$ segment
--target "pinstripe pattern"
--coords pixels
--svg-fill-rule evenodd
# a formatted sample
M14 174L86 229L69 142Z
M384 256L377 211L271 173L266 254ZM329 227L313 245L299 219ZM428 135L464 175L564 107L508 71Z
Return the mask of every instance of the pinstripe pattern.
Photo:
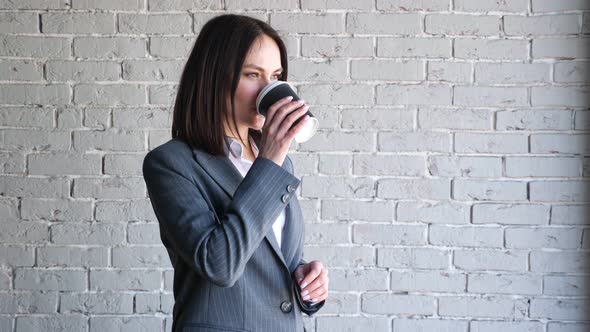
M226 156L214 156L197 149L192 149L177 137L149 152L143 161L143 173L152 206L159 222L161 240L167 249L174 269L174 287L173 331L303 331L302 310L310 316L325 304L320 302L312 311L304 310L292 292L292 273L302 261L304 235L303 216L295 193L287 190L288 184L296 189L301 181L294 176L291 160L287 157L281 167L269 159L257 158L244 178ZM283 208L287 210L281 250L272 230L272 225ZM280 305L285 301L291 302L291 312L283 312ZM282 195L289 195L284 203Z

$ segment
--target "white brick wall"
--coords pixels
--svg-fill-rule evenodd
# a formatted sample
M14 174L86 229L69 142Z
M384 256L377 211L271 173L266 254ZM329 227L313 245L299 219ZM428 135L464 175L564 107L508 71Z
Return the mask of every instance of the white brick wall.
M271 23L284 37L290 57L290 78L320 119L321 131L309 142L292 146L291 155L303 186L299 194L306 219L306 259L320 259L330 268L331 296L319 315L304 318L309 331L573 332L590 330L590 191L587 180L590 173L590 1L586 0L292 0L270 1L213 0L0 0L0 331L170 331L172 304L172 272L148 198L140 169L144 154L169 139L170 112L180 71L202 25L213 16L227 12L247 14Z

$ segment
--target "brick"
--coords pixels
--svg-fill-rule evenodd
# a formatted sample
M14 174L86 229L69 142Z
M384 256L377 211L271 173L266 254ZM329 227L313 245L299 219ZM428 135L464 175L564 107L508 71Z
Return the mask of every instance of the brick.
M303 35L301 38L301 54L305 57L320 57L324 58L331 57L353 57L372 56L374 55L373 44L373 38L367 37L353 37L311 36Z
M28 107L0 107L0 126L21 127L32 127L45 128L49 129L53 127L54 109L50 107L46 108Z
M90 290L97 291L111 291L120 290L143 291L148 291L160 289L161 275L160 271L148 269L123 270L119 269L94 269L90 271Z
M552 298L536 298L531 299L530 310L530 318L538 318L542 317L546 319L557 320L585 320L586 315L590 308L590 301L585 299L574 299Z
M192 10L218 10L223 9L222 2L219 0L171 0L164 2L157 0L148 0L148 9L156 11L183 10L189 8Z
M71 293L69 292L61 294L60 307L60 313L72 313L70 312L88 314L108 314L112 313L123 314L129 314L133 313L133 294L101 293Z
M425 16L425 32L429 34L452 36L462 36L466 35L479 36L491 36L498 35L500 31L500 16L495 16L491 15L481 16L458 14L431 14Z
M65 224L61 223L52 225L51 230L51 238L53 243L58 244L73 244L96 245L110 245L121 244L124 240L124 224L110 224L106 223L84 224L69 223Z
M349 269L330 269L330 289L337 291L359 291L382 290L387 290L388 288L387 278L388 272L382 269L364 269L360 270L356 269L355 270Z
M68 314L70 315L50 316L22 316L16 317L16 331L20 332L31 331L82 331L87 329L88 319L86 316L78 314Z
M416 331L428 331L451 332L464 332L468 331L468 320L459 320L455 319L451 320L424 318L395 318L393 322L393 332Z
M334 82L339 82L347 79L347 62L343 60L329 59L316 60L300 59L294 59L289 62L289 75L291 80L300 81L308 81L321 82L325 81Z
M503 204L499 203L487 203L483 204L475 204L473 207L473 223L493 223L515 225L547 225L549 220L549 206L538 204L515 204L507 203Z
M270 23L276 31L283 32L311 33L332 34L336 34L345 32L345 24L344 15L340 13L329 13L322 12L318 13L270 13Z
M533 110L504 110L496 112L496 130L569 130L572 126L572 122L573 112L569 110L544 110L537 109Z
M487 0L472 1L466 0L455 0L454 5L454 9L459 11L482 12L494 11L507 12L519 12L526 13L528 9L528 0L516 0L504 2L503 1Z
M122 78L127 81L160 81L177 82L180 78L184 63L182 61L166 60L124 60L122 66Z
M83 270L43 269L36 269L20 268L15 270L14 283L15 289L20 290L38 290L77 291L83 291L87 289L87 272Z
M465 292L467 278L466 274L458 273L451 273L440 271L391 271L391 279L390 289L394 291L421 292L441 292L446 293Z
M580 83L584 82L586 78L590 76L590 62L578 61L573 62L569 61L567 62L558 62L554 64L554 71L555 81L557 82Z
M590 219L587 217L590 216L590 206L586 205L554 205L551 209L551 225L557 225L570 224L577 225L590 224Z
M0 131L0 146L4 150L8 150L34 152L39 152L52 150L57 151L70 150L70 133L66 131L56 130L39 130L35 128L30 129L4 129Z
M99 13L95 12L89 13L71 13L50 12L41 14L42 30L43 33L61 34L88 34L92 33L103 34L110 34L115 33L115 15L112 13Z
M586 295L590 294L590 285L587 284L584 276L553 275L545 275L543 278L543 294L549 295L564 296L575 296Z
M336 244L351 243L349 233L350 226L346 224L323 224L314 223L310 224L305 224L305 244L319 244L323 245L332 244Z
M534 332L544 332L544 326L541 322L535 321L477 321L473 320L475 321L471 321L470 330L474 332L489 332L494 331L515 332L521 331Z
M151 246L131 246L129 247L118 247L112 248L112 266L115 267L128 268L171 267L167 250L162 246L153 247Z
M589 256L587 252L565 251L532 251L530 254L530 268L531 272L543 272L547 273L552 272L558 273L562 272L565 273L588 272L590 268L587 263Z
M81 154L66 152L56 152L58 153L44 154L33 154L28 156L29 174L44 175L99 175L101 172L102 157L100 155L86 154L79 155Z
M407 245L417 245L426 244L426 235L427 227L424 225L402 225L398 224L394 225L380 224L355 224L352 229L353 243L370 244L384 244Z
M522 272L527 271L528 254L526 251L512 250L475 249L456 249L454 252L454 257L453 262L456 267L461 270L472 271L517 271Z
M573 177L580 176L580 160L576 158L562 157L507 157L505 166L506 170L506 176L511 177Z
M0 196L10 197L43 198L65 198L69 196L70 186L70 180L63 178L45 177L47 178L33 177L11 176L0 176Z
M103 247L93 247L85 248L69 246L45 246L37 248L37 264L41 267L83 267L87 268L96 267L106 267L108 264L109 256L108 249Z
M423 295L403 294L405 295L395 294L371 293L361 294L361 308L363 312L374 314L381 314L428 315L432 315L436 310L436 301L433 296Z
M543 280L541 276L522 274L485 273L472 273L468 274L467 291L471 293L518 295L538 295L542 293L543 285Z
M2 12L0 15L0 30L4 33L39 33L39 17L36 13L26 12Z
M400 14L394 13L349 13L346 20L346 32L352 33L369 34L413 35L420 34L421 30L420 24L421 18L419 14L409 13L404 13Z
M116 81L120 79L121 75L120 65L116 62L112 61L65 61L57 60L55 61L48 61L45 66L47 79L51 81L72 81L83 82L106 81Z
M462 109L449 109L433 107L421 107L418 112L418 124L419 128L432 129L478 129L482 130L489 129L491 125L492 112L484 110Z
M449 82L465 82L463 83L471 82L472 78L472 66L470 63L450 62L436 62L430 61L428 62L427 77L427 81Z
M376 97L377 104L398 105L449 105L452 101L452 96L451 87L439 84L415 85L402 85L384 84L376 86Z
M159 58L186 58L189 56L193 46L195 42L194 37L162 36L150 36L149 46L150 45L149 51L152 56Z
M531 102L533 106L560 106L583 107L587 106L587 101L590 96L590 88L586 87L582 87L570 86L566 87L562 86L552 86L548 87L531 87Z
M580 181L572 180L570 181L532 181L529 183L530 199L532 201L547 201L570 202L588 202L590 198L586 181Z
M163 318L159 317L135 316L126 317L114 316L95 316L90 318L90 332L111 331L119 330L130 331L159 332L161 329Z
M40 220L57 221L80 222L88 221L92 220L93 211L92 202L67 199L51 199L23 198L21 204L21 218L25 220Z
M448 1L444 0L422 0L418 2L409 0L378 0L376 5L378 10L393 11L415 11L413 10L422 11L445 11L449 9L449 5Z
M132 57L137 58L145 57L147 53L147 39L140 37L76 37L73 41L73 52L76 57L87 58L115 59Z
M370 132L358 132L322 131L315 134L312 141L310 140L300 147L299 151L322 151L329 150L333 152L340 151L356 151L371 152L374 150L375 142L374 134Z
M590 38L541 38L532 40L532 58L556 58L560 59L565 58L586 58L590 56Z
M511 16L513 15L504 16L504 30L507 35L525 36L530 35L559 35L576 34L580 32L580 24L579 15L575 14L569 14L565 15L551 15L529 16Z
M0 56L22 57L45 58L67 58L71 55L70 51L71 47L71 39L64 37L40 36L12 35L3 34L5 35L0 35L0 43L3 47L0 50Z
M454 89L454 96L453 105L473 106L482 106L486 107L495 106L501 107L520 106L524 106L528 104L527 97L527 89L523 87L506 87L490 86L486 87L482 86L456 86Z
M419 156L380 155L373 155L359 154L354 156L353 163L353 174L358 175L375 175L406 176L419 176L425 174L425 161L423 157Z
M373 103L373 91L372 87L361 84L315 84L313 85L303 85L298 88L298 95L302 96L311 109L316 104L324 104L333 105L336 100L338 104L351 105L365 105Z
M341 124L342 128L351 129L362 129L366 130L377 129L403 129L410 130L413 128L414 116L415 111L412 109L384 109L380 108L360 109L345 108L341 112Z
M478 201L482 200L493 201L503 200L516 201L523 201L527 199L527 189L526 182L522 181L491 180L461 179L455 179L453 182L453 198L459 200Z
M396 132L380 132L378 138L377 147L378 145L378 151L385 152L419 152L423 151L438 152L450 152L451 146L451 138L449 133L433 131L418 131L414 132L406 131L400 131Z
M481 297L459 296L447 296L439 298L439 315L442 317L462 317L501 318L522 318L526 316L527 306L526 299L521 299L504 296L489 296Z
M337 9L360 10L369 10L373 9L373 4L369 2L358 1L352 0L320 0L322 1L314 0L301 0L301 10L320 10ZM290 0L289 7L284 5L279 7L281 9L290 8L294 9L298 9L297 0ZM260 9L268 9L268 5L263 5ZM268 3L264 1L259 2L266 4ZM281 0L277 3L280 4ZM249 4L252 1L248 1Z
M349 332L360 332L369 330L372 331L384 331L390 328L391 324L388 318L376 316L370 317L357 316L353 317L339 317L319 316L317 319L317 323L316 327L318 331L335 332L345 330Z
M321 207L321 216L323 220L334 219L340 221L356 221L360 220L369 221L391 221L393 218L394 206L391 201L367 201L345 200L322 200Z
M393 57L397 58L412 57L445 58L450 58L452 49L452 39L435 37L429 38L419 38L405 37L401 38L389 37L377 37L377 56L382 57Z
M582 233L579 229L573 228L566 228L544 227L542 228L507 228L505 232L505 238L506 248L544 248L571 249L580 248L582 243Z
M480 39L463 38L455 40L454 49L454 56L459 59L479 59L508 60L526 60L528 57L528 44L526 40L514 39Z
M507 63L477 63L475 66L475 82L492 83L521 83L544 82L549 82L550 68L548 64L535 63L529 64Z
M122 105L140 105L146 103L146 94L145 89L143 86L131 84L109 84L107 85L83 84L74 86L74 103L81 105L111 105L115 106Z
M450 184L449 180L441 179L430 179L421 178L417 179L383 179L378 181L377 197L389 199L422 199L445 200L450 199Z
M429 156L427 163L427 167L429 175L440 177L472 177L474 178L481 177L487 178L502 177L502 159L498 157L462 156L452 155L454 156L439 155Z
M44 104L42 105L51 104L62 105L70 103L70 90L68 86L64 84L22 84L16 85L0 84L0 103L3 104L21 105Z
M590 4L583 0L565 0L557 2L549 0L532 0L532 12L551 12L573 10L586 10L590 9Z
M92 9L115 10L144 10L144 0L76 0L71 4L72 8L77 9Z
M307 255L323 262L329 262L330 267L375 267L375 249L373 248L361 246L347 247L339 246L335 247L325 246L314 246L305 248L306 255Z
M0 9L67 9L69 6L69 1L59 0L26 0L16 1L6 0L2 0L0 3Z
M450 225L430 225L428 229L428 243L438 246L461 247L494 248L501 248L503 245L503 231L501 227L460 226Z
M575 134L571 134L567 135L563 134L532 134L530 138L531 151L532 153L569 154L587 154L590 152L590 148L585 143L590 137L589 135Z
M448 270L450 266L450 259L451 253L449 250L438 248L426 248L422 247L410 248L406 247L404 248L378 248L377 257L377 264L379 267L402 268L435 269L439 269Z
M192 32L192 21L190 15L186 14L139 14L135 13L131 14L121 13L118 16L118 32L130 34L183 34Z
M466 153L492 153L499 154L522 153L528 153L528 138L526 134L509 133L507 134L503 133L481 132L483 133L469 132L459 132L455 134L455 152Z
M470 215L470 210L469 205L456 202L449 202L443 201L439 202L419 201L402 201L397 204L397 209L396 213L397 217L397 221L404 222L411 222L415 221L436 224L464 224L469 223Z
M423 80L425 76L424 69L425 65L423 61L406 60L402 61L384 60L351 60L351 78L355 80L373 80L416 81Z

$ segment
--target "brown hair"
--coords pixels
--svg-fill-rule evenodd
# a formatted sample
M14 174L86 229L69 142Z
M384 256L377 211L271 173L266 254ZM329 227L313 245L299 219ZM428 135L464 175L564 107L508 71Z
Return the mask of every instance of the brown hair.
M231 97L231 112L233 120L233 125L237 128L235 113L234 98L243 64L250 48L256 39L262 35L267 35L277 43L280 53L283 70L278 80L287 81L287 53L285 45L276 31L267 23L258 19L243 15L231 14L223 14L215 17L206 22L200 32L184 67L179 83L173 110L172 138L178 137L182 139L192 147L201 149L213 155L225 155L223 145L225 141L224 123L228 109L227 99ZM260 131L249 130L249 133L260 135ZM243 139L238 132L239 139Z

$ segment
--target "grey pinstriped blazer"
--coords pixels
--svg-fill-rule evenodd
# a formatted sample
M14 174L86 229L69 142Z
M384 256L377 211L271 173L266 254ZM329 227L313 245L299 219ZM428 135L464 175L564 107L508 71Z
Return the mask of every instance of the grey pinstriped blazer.
M235 331L285 332L304 331L301 311L311 316L324 305L325 300L311 307L299 302L293 291L293 273L296 267L306 261L302 260L304 237L303 217L295 192L301 181L293 175L293 165L288 155L281 167L267 158L257 157L244 178L226 156L214 156L199 149L193 149L180 138L174 138L149 152L143 162L143 173L152 206L159 223L161 239L169 254L174 271L173 291L175 300L172 331L194 332ZM282 209L286 209L286 220L282 235L282 248L278 246L272 226ZM256 143L260 140L260 135L252 135Z

